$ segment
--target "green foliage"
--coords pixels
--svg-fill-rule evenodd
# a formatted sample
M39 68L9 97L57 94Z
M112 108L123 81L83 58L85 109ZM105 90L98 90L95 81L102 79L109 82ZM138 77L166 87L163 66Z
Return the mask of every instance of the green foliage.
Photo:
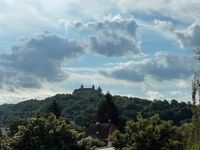
M28 121L24 119L25 120L20 120L12 122L9 126L10 130L10 135L12 136L16 133L18 132L18 127L23 125L23 126L28 124Z
M195 106L193 107L193 111L192 124L188 127L190 128L185 129L187 130L185 131L189 133L187 140L187 149L190 150L199 150L200 148L200 139L199 141L200 137L200 106Z
M114 99L115 104L118 106L119 112L126 120L130 120L131 119L136 120L137 118L138 113L141 113L143 117L150 117L156 113L160 115L161 120L171 120L177 125L181 125L181 124L186 122L190 122L192 117L192 113L191 109L192 105L188 103L187 105L185 102L178 103L176 100L172 100L171 103L165 100L164 101L156 100L152 101L144 100L137 98L130 98L118 96L115 96Z
M123 133L117 132L113 134L111 138L117 148L125 150L127 149L136 150L181 150L183 149L182 136L178 131L177 127L173 126L171 121L161 121L158 114L151 117L146 119L145 119L140 116L139 115L136 122L132 121L128 121L126 127L125 133Z
M96 121L96 112L98 107L102 101L105 101L105 96L102 94L89 93L84 95L58 94L52 97L47 98L44 100L30 100L18 103L19 104L8 104L0 105L0 126L6 126L16 121L25 119L33 117L37 112L44 114L48 113L47 108L51 105L54 100L56 100L56 103L63 107L59 108L62 116L68 118L72 118L75 123L81 126L87 127ZM131 98L119 96L112 96L113 101L118 108L120 123L119 125L121 129L127 120L136 120L136 116L141 113L143 117L149 117L157 113L159 114L162 120L172 120L176 125L180 125L186 122L190 122L192 117L191 104L187 104L183 102L179 103L175 100L171 101L171 103L167 101L158 101L160 100L151 101L143 99L135 98Z
M87 150L95 150L95 148L100 147L106 146L105 145L105 143L104 142L99 140L100 139L89 137L85 138L82 139L78 142L80 146Z
M10 138L6 135L2 135L0 138L0 149L3 150L13 150L10 145Z
M51 150L55 150L66 149L71 150L76 149L76 150L80 149L77 144L77 142L83 134L78 132L77 131L71 124L67 123L65 119L60 117L61 118L56 119L56 117L52 114L47 117L44 117L40 116L36 118L32 118L28 120L28 124L26 125L19 126L19 130L18 131L13 137L11 143L12 147L16 150L47 150L45 149Z
M110 119L113 124L118 125L119 120L119 116L117 107L113 101L112 95L109 93L108 92L105 96L106 99L101 102L97 110L97 121L101 122L102 123L107 123Z
M14 137L9 138L1 137L1 147L4 146L5 150L10 148L21 149L39 149L57 149L63 146L73 149L74 147L78 149L83 145L83 149L94 149L95 146L99 147L105 144L96 139L80 138L80 133L68 122L62 118L56 118L55 116L43 117L39 116L32 118L39 112L42 114L47 114L50 106L55 106L52 102L56 101L60 106L61 115L66 118L72 118L76 124L86 128L96 121L96 117L95 115L97 110L102 113L102 122L106 122L110 119L115 120L119 120L118 126L121 130L113 134L112 138L116 147L120 149L129 149L133 150L141 149L154 150L158 149L165 150L169 149L178 150L182 148L184 144L191 148L190 143L193 143L194 139L191 135L198 129L198 117L193 118L193 123L195 126L193 127L188 123L192 117L191 104L182 102L180 103L173 99L171 102L158 100L152 101L136 98L131 98L119 96L115 96L107 95L107 98L103 95L91 93L83 95L59 94L41 101L33 100L26 101L16 104L5 104L0 106L0 124L5 126L10 124L11 134ZM180 128L173 126L171 121L160 121L162 120L172 120L177 125L183 124ZM156 113L159 113L160 119L158 116L150 117ZM119 118L112 115L116 114L120 114ZM198 144L193 144L193 147L197 147ZM125 122L127 122L126 126L124 130ZM137 117L139 113L141 117Z

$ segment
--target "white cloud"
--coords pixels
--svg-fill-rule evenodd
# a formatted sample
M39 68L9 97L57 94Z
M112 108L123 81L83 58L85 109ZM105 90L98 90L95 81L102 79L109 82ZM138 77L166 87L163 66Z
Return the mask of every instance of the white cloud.
M194 20L196 16L199 12L200 6L200 1L198 0L189 0L191 1L183 0L153 0L150 2L149 2L145 0L121 0L115 1L113 0L113 2L116 2L118 6L122 11L129 12L137 12L137 11L149 13L154 12L156 12L172 18L186 22L190 22Z
M151 91L146 92L147 98L151 100L156 100L157 99L158 100L163 99L164 95L163 97L163 94L162 94L157 91L153 91L149 90Z
M168 21L166 21L156 20L158 19L154 20L154 23L156 27L162 31L167 32L173 32L174 30L174 26L172 22Z
M12 38L20 35L27 36L32 34L35 32L40 32L45 30L52 31L56 31L60 32L60 28L61 27L57 26L57 21L61 18L75 19L79 19L84 17L93 18L103 16L105 12L106 12L114 7L113 3L109 1L103 0L96 0L98 1L90 0L85 1L79 0L65 0L67 1L59 0L56 1L52 0L22 0L18 1L12 0L1 0L0 11L0 33L1 37L7 37Z
M179 88L191 88L191 79L187 80L179 80L175 82L175 85Z

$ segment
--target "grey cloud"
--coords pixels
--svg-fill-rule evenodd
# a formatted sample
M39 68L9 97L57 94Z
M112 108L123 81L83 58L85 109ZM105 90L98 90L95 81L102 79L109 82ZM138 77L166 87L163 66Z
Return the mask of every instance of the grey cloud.
M129 55L136 54L140 54L139 50L135 44L134 42L129 39L122 36L116 36L113 34L108 34L110 39L103 39L94 36L90 37L90 49L91 49L97 53L101 55L104 55L109 57L116 56L125 56L131 54Z
M58 21L60 24L64 24L67 28L69 27L73 27L86 30L93 30L97 31L104 30L114 30L121 31L119 30L126 32L131 35L134 36L137 28L137 25L134 19L132 18L123 18L119 15L115 15L115 16L110 15L104 18L105 19L97 20L93 21L84 23L85 22L78 21L74 21L61 19Z
M141 67L142 71L150 75L154 78L158 80L164 80L181 79L185 79L191 75L192 73L192 58L190 57L178 55L174 53L164 52L158 52L155 57L154 59L147 60Z
M109 57L118 56L123 56L138 55L141 53L138 47L139 47L139 42L137 41L136 34L137 25L134 19L132 18L123 18L119 15L114 16L110 15L101 20L97 20L90 22L82 23L84 22L76 21L70 21L66 20L64 24L68 27L66 28L71 28L71 27L86 31L89 35L88 34L89 39L88 48L89 48L91 52L99 54L105 56ZM64 22L63 19L58 22Z
M200 24L198 23L194 23L185 30L181 32L180 31L176 31L175 33L178 40L182 47L189 48L199 48L200 46L200 40L199 42L200 36Z
M120 30L129 34L132 36L134 36L137 28L137 25L134 19L124 19L120 17L122 16L113 16L115 17L111 17L104 20L100 22L101 21L94 22L90 22L85 25L86 28L88 28L88 27L98 31L101 30L113 30L120 31Z
M196 21L190 25L190 26L183 30L176 30L174 27L173 23L169 21L167 21L155 20L154 22L157 28L161 29L160 30L169 32L171 35L175 36L175 37L179 43L180 43L181 47L186 48L193 48L195 49L200 47L200 41L199 43L200 35L200 22L198 21Z
M131 21L127 23L126 28L127 28L127 32L131 35L135 35L137 26L136 22L133 20L131 20Z
M41 86L40 83L44 81L52 82L61 81L66 78L67 75L61 70L61 63L66 60L77 57L83 54L84 50L83 46L79 43L75 41L71 41L48 32L44 32L22 42L20 46L13 46L11 54L1 55L0 58L0 65L2 72L0 75L0 77L3 82L2 84L9 85L17 87L22 87L29 88L33 87L37 88Z
M143 60L137 62L133 61L125 63L120 64L117 68L113 68L105 73L101 73L104 75L108 75L111 77L119 79L124 80L135 82L142 82L148 77L150 77L159 81L167 80L180 79L185 79L192 75L192 58L190 57L179 55L173 53L165 52L157 52L155 56L152 58L147 58Z
M13 72L12 71L8 72L8 70L6 70L6 74L9 76L5 76L4 79L3 86L9 89L9 90L13 90L17 88L41 88L41 82L39 78L35 76L28 74L24 74L18 71L17 73L17 71Z
M41 86L40 80L36 77L32 75L28 75L25 73L23 73L19 71L17 71L12 68L13 69L7 68L5 68L1 67L0 72L1 70L0 79L0 88L5 88L9 90L13 90L17 88L23 87L24 88L32 88L32 87L36 88L40 88Z
M101 74L105 76L109 76L114 78L128 81L137 82L143 82L145 79L145 75L136 71L132 69L121 68L123 69L116 70L110 71L112 72L101 71Z

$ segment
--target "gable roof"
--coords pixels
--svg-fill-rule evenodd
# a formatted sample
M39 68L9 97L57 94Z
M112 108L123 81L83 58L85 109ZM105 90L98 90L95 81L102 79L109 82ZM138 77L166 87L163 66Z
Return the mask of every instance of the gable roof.
M113 133L114 131L118 130L116 126L114 124L110 123L97 123L92 125L88 128L88 129L86 133L87 133L87 136L92 136L90 137L101 139L99 140L104 140L108 139L109 135Z

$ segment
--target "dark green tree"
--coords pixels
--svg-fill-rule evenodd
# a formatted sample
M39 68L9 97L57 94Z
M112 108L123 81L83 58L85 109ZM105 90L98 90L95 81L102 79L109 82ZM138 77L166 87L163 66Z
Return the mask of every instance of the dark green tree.
M54 99L47 109L47 113L53 113L57 118L61 116L61 108L59 104L57 103L55 99Z
M24 120L20 120L12 122L9 126L10 130L10 135L13 136L16 132L17 134L18 130L19 126L26 125L27 125L28 122L25 118Z
M108 92L105 96L105 100L102 101L97 109L97 121L101 122L102 123L107 123L110 119L112 123L116 125L118 125L119 121L119 115L117 107L114 102L113 99L112 95Z

